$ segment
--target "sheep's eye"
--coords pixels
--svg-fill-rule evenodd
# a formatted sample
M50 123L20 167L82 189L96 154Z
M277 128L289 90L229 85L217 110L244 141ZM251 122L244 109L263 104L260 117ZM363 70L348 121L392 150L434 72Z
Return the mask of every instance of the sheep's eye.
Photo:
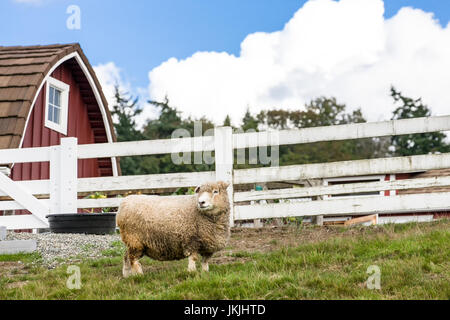
M214 190L213 193L214 194L218 194L220 192L218 190Z

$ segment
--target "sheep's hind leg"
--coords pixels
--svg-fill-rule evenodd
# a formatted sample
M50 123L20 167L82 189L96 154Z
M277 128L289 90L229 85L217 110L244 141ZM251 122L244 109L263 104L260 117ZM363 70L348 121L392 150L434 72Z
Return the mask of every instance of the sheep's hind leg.
M133 249L128 249L126 253L125 252L123 271L123 276L126 277L133 275L143 274L142 267L139 261L139 260L143 255L143 250Z
M202 260L201 264L202 268L202 271L207 272L209 272L209 260L211 256L210 255L208 256L202 256Z
M196 270L196 263L198 259L199 258L197 253L193 253L189 255L188 260L188 271L191 272L195 272Z

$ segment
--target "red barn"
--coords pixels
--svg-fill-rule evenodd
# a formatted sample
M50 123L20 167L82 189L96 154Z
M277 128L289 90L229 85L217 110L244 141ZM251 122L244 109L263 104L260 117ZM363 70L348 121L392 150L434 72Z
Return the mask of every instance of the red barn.
M58 145L62 137L77 137L79 144L86 144L112 142L116 140L110 112L99 82L92 67L78 44L67 44L63 45L31 46L0 47L0 149L40 147ZM78 177L94 177L118 175L120 169L114 158L78 160ZM10 176L13 180L26 180L49 179L49 162L41 163L12 164Z

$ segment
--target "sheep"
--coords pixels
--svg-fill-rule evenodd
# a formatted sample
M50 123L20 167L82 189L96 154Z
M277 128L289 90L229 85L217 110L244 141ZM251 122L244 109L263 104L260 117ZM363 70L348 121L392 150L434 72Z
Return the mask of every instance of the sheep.
M121 238L126 247L126 251L124 255L122 273L125 278L131 275L143 274L139 259L144 255L159 261L188 259L188 271L197 271L196 264L201 255L202 260L201 265L203 271L209 271L209 260L212 255L226 246L230 235L229 218L230 208L227 191L228 183L221 181L206 183L195 188L195 194L191 195L172 197L167 197L143 195L129 195L121 202L116 219L120 230Z

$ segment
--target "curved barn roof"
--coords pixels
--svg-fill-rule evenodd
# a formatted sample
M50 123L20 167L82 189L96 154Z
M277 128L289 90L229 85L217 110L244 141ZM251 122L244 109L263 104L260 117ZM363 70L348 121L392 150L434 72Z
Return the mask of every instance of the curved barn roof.
M97 108L103 108L103 118L100 122L101 126L96 129L101 138L98 142L115 141L115 136L111 116L107 106L107 102L95 73L79 45L78 43L71 44L36 46L30 46L0 47L0 149L20 148L26 128L27 119L44 81L57 66L63 62L70 64L73 68L75 78L83 85L86 93L83 98L88 105L93 105ZM84 73L79 63L84 64ZM77 63L75 57L80 60ZM97 88L92 88L92 84ZM98 118L93 120L98 122Z

